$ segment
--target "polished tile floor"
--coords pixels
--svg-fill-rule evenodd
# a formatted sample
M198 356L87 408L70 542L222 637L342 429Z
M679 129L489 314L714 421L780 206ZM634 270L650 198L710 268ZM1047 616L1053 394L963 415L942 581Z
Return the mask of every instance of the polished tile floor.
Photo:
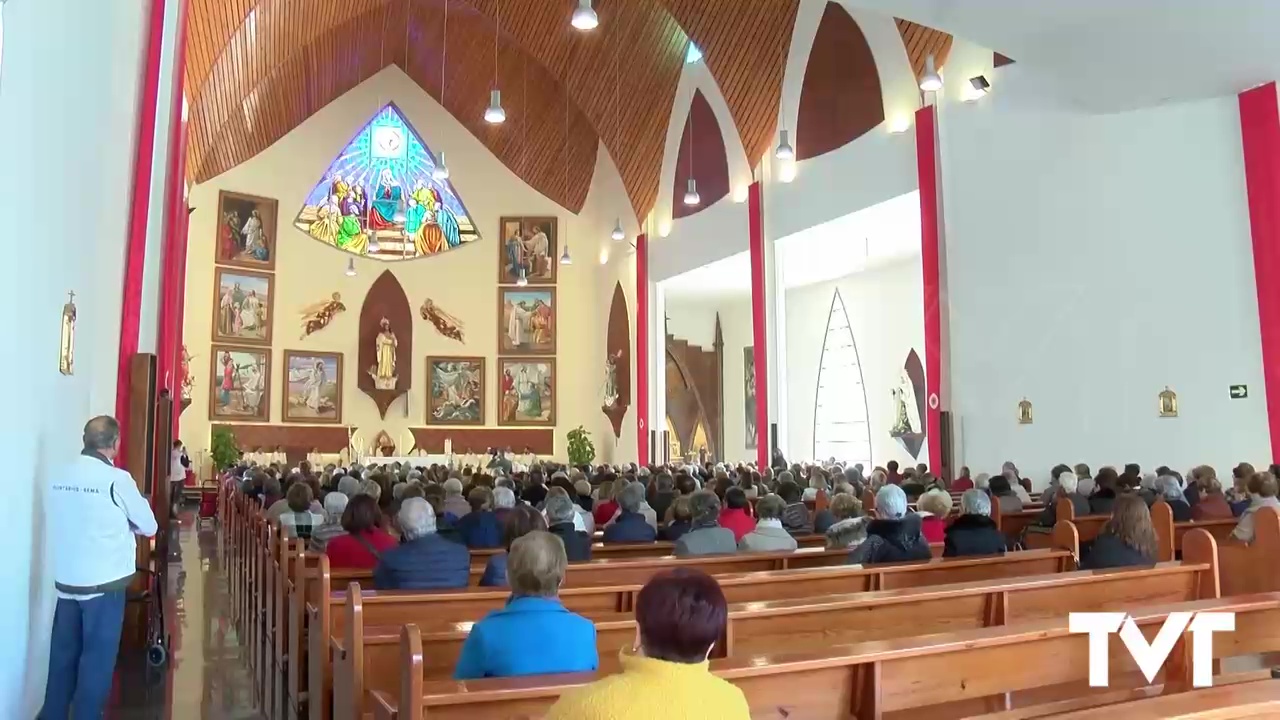
M263 717L253 703L250 682L238 634L230 619L226 577L219 567L217 528L211 521L199 522L193 508L188 510L176 521L169 562L165 615L170 634L170 662L158 671L148 667L143 657L122 655L118 665L115 706L107 715L112 720L259 720Z

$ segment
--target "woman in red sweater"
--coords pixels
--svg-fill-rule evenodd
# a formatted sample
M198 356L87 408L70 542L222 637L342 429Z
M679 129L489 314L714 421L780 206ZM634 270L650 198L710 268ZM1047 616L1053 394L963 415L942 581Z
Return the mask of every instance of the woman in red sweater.
M719 517L719 525L732 531L736 541L741 541L744 536L754 530L756 524L750 513L749 502L743 489L735 486L727 489L725 493L725 500L726 506L721 511Z
M376 500L370 495L357 495L346 507L340 523L347 534L331 538L326 545L325 552L333 569L361 569L372 570L377 566L380 554L397 546L397 539L381 528L381 514Z
M934 489L922 494L917 503L918 513L921 517L921 531L928 543L941 543L945 541L946 519L951 510L953 501L949 492L938 489Z
M614 486L617 482L607 479L600 484L598 497L592 513L596 528L603 528L618 510L618 504L614 498Z

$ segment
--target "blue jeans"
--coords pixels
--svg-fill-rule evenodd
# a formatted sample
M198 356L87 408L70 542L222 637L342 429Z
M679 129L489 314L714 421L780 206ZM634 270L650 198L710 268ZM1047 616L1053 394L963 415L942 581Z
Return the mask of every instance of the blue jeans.
M125 604L125 590L119 590L88 600L58 599L53 626L49 665L49 674L43 707L37 720L96 720L101 718L110 692L123 624Z

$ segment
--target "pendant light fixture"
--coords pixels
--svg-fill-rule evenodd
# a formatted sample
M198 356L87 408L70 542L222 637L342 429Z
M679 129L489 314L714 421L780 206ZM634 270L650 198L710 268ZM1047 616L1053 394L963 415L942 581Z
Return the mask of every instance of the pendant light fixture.
M692 107L691 106L689 117L689 141L688 145L689 163L689 175L687 183L687 189L683 199L684 204L691 207L699 205L701 200L696 187L696 182L694 175L693 143L694 127L694 116Z
M527 275L525 269L521 266L518 277L516 281L516 285L520 287L524 287L528 285Z
M444 0L444 11L441 51L441 75L439 100L442 107L446 107L445 101L447 51L447 37L449 2ZM445 157L445 152L441 150L436 159L436 164L432 171L433 181L442 182L449 179L450 174ZM408 47L408 40L406 36L406 47ZM407 61L405 67L409 67Z
M559 262L562 265L572 265L572 259L570 256L569 249L567 241L563 248L563 250Z
M611 239L614 241L620 242L626 239L626 235L619 218L616 221L615 226L611 234Z
M619 67L618 43L615 43L614 92L614 143L616 149L620 133L619 106L618 102L619 82L619 77L618 73ZM615 242L623 242L626 238L626 234L621 224L620 215L615 220L615 226L610 235L611 239Z
M344 274L348 277L355 277L357 273L354 262L354 258L349 258L348 265Z
M598 16L593 9L591 0L578 0L578 6L574 11L571 18L571 25L575 28L582 31L589 31L594 29L598 26L599 22Z
M372 231L367 244L367 254L375 254L381 252L380 244L376 235L376 231Z
M795 152L793 146L789 143L788 132L785 128L779 131L779 143L775 152L775 156L778 160L787 161L795 160Z
M925 92L936 92L942 89L943 85L943 80L936 68L936 61L933 54L929 54L926 59L925 73L921 77L919 85L920 89Z
M567 88L562 88L564 96L564 121L562 131L562 162L564 190L567 197L569 190L568 172L569 162L569 148L568 135L569 119L569 97ZM566 223L565 233L563 235L563 246L559 264L568 266L572 264L569 247L568 228L569 223Z
M501 92L498 86L499 69L498 60L498 47L500 28L500 4L495 0L494 70L494 79L490 94L490 103L484 114L484 120L491 124L502 124L506 118L506 114L501 104Z

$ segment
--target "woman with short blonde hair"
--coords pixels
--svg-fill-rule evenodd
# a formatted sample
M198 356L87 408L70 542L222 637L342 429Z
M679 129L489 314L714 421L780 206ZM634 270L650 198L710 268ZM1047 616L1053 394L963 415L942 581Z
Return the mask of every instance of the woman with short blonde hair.
M921 532L929 543L941 543L945 540L946 520L952 509L953 501L949 492L939 489L931 489L920 496L917 503L918 513L921 517Z

